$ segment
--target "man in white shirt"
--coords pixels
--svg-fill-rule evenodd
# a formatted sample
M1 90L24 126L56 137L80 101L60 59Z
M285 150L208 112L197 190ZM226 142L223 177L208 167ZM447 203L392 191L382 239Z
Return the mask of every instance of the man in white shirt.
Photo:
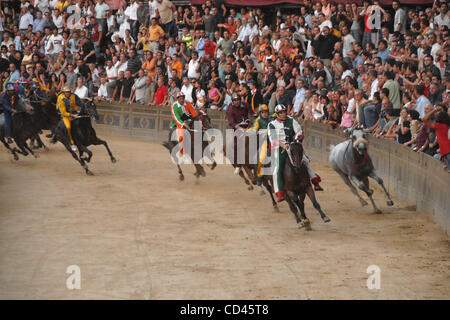
M107 81L108 81L106 85L108 95L108 98L111 98L114 90L114 88L118 74L117 70L110 59L109 61L108 59L106 68L106 72L107 78L106 76Z
M304 87L304 83L302 79L299 79L297 82L297 89L296 94L293 100L293 111L294 115L298 113L300 108L300 105L305 101L306 91Z
M83 84L83 80L80 76L77 81L77 86L74 93L81 99L89 98L88 97L88 88Z
M323 29L326 26L331 29L332 27L332 23L331 21L326 19L325 15L322 13L320 13L318 17L319 25L319 29L321 33Z
M193 87L188 78L184 77L186 78L183 78L183 85L180 91L185 97L185 101L192 103L193 102L192 95Z
M392 3L392 6L395 11L394 22L394 32L397 31L402 33L403 35L406 31L406 15L404 10L400 8L398 0L394 0Z
M53 33L50 37L47 44L46 49L49 55L53 55L53 56L55 60L58 56L59 52L62 52L63 50L64 39L62 35L58 34L58 30L56 27L54 30L53 28Z
M156 0L150 0L148 1L149 11L150 19L156 17L156 12L157 6L158 4Z
M243 26L244 26L237 40L240 41L244 41L247 36L250 43L254 37L255 36L259 34L259 31L257 26L254 22L253 18L250 18L248 21L246 17L242 17Z
M370 93L369 100L373 100L375 92L379 91L378 90L378 76L377 71L372 69L373 70L369 70L368 75L368 81L372 82L371 83L371 89Z
M34 6L36 7L43 13L49 12L49 1L47 0L34 0Z
M53 12L52 16L52 20L55 25L58 29L58 32L62 33L64 22L63 18L58 9L55 9Z
M33 17L29 12L28 8L26 7L22 7L21 12L21 14L19 22L19 31L22 33L26 33L29 25L33 25Z
M437 29L440 26L448 26L446 27L450 28L450 19L447 11L448 11L447 3L445 1L441 3L440 8L440 14L435 16L434 19L434 24L437 26L433 28Z
M110 96L108 95L107 84L107 78L103 77L102 79L101 77L101 83L99 88L97 94L96 100L100 100L98 101L105 100L109 100Z
M200 64L198 58L198 53L195 51L192 52L192 57L188 65L188 78L191 79L198 79L200 76Z
M139 7L138 3L134 0L130 0L130 4L128 6L125 11L125 16L128 17L131 29L131 34L132 36L135 40L136 42L138 30L137 20L137 11Z
M342 29L343 41L343 57L345 58L347 57L349 52L353 49L353 42L355 42L355 40L353 36L351 35L347 26L344 26Z

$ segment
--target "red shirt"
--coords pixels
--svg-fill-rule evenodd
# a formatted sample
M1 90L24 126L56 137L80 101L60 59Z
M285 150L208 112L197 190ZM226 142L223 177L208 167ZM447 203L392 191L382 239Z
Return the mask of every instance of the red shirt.
M434 126L440 151L441 156L445 156L446 154L450 153L450 141L448 137L448 134L449 126L445 124L439 123L435 123Z
M209 40L209 44L207 47L206 43L204 46L205 54L210 54L212 58L213 56L214 58L214 53L216 46L214 42L210 41Z
M164 99L168 94L167 88L164 84L162 87L158 87L156 92L156 96L155 101L156 105L159 105L163 103Z

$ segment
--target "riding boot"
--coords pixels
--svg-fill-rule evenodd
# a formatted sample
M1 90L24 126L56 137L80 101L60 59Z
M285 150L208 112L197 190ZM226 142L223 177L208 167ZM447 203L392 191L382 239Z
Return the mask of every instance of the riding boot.
M279 191L274 194L277 196L277 202L281 202L285 200L284 193L284 191Z
M260 186L262 185L262 177L257 177L257 185Z
M318 175L312 179L311 178L311 182L312 182L314 186L314 190L317 191L324 191L324 190L320 185L319 183L321 182L321 179Z

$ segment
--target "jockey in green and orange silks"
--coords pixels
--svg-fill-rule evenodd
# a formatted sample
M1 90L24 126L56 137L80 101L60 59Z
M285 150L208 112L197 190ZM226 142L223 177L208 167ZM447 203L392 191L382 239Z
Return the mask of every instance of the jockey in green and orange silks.
M184 129L189 129L194 117L197 117L197 113L193 106L192 106L190 102L185 102L185 96L180 92L177 96L177 101L172 104L171 108L171 112L173 120L171 126L172 128L176 127L178 139L181 148L180 150L180 154L183 155L183 145L182 145Z

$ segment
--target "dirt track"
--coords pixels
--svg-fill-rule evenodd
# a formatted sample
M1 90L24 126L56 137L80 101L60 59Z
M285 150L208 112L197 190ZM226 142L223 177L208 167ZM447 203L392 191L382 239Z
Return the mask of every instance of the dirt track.
M450 241L441 228L426 215L412 210L397 200L394 207L388 208L381 192L375 191L375 200L385 214L374 215L369 207L361 208L358 201L329 167L313 164L323 178L326 192L318 194L318 200L332 221L324 225L308 200L306 209L314 231L298 230L286 203L281 204L281 213L272 212L269 196L262 197L255 191L250 192L230 167L220 166L196 183L192 168L184 166L186 180L179 183L176 168L169 160L167 151L158 144L106 137L118 163L112 165L104 147L91 147L95 154L89 167L96 176L87 176L61 145L51 146L51 152L40 152L40 159L26 157L15 163L2 146L0 150L0 298L21 299L110 299L391 299L450 299ZM67 290L66 285L66 267L77 264L81 269L81 290ZM368 290L366 285L368 265L378 265L381 270L381 290Z

